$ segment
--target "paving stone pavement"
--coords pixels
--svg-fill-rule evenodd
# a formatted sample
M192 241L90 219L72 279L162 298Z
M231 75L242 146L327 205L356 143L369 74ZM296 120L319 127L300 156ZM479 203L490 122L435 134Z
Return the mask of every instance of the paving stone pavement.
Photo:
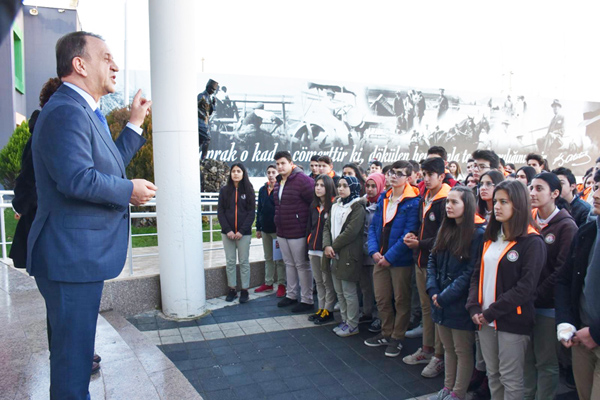
M257 295L251 292L251 301L245 304L224 302L224 297L207 301L211 314L199 319L188 321L170 321L156 310L129 318L130 322L156 344L184 375L203 398L208 400L219 399L307 399L311 400L328 399L395 399L426 399L443 387L443 375L429 380L419 375L424 365L410 366L402 363L402 357L415 351L421 344L421 339L405 339L401 356L394 358L385 357L383 348L371 348L364 345L364 340L374 335L367 330L368 325L361 326L359 335L346 338L337 337L332 331L334 324L317 326L307 320L307 314L292 314L289 308L277 308L278 299L271 293ZM576 394L562 385L556 400L576 400Z
M346 338L337 337L332 331L335 323L319 327L307 320L307 314L292 314L288 308L277 308L278 300L273 293L259 298L252 294L250 302L214 309L210 315L193 321L168 321L158 312L145 313L128 319L165 353L183 373L204 399L280 399L407 399L435 392L442 384L442 378L426 379L419 376L423 366L408 366L401 361L402 356L409 354L420 346L420 339L407 340L401 356L396 358L385 357L383 348L368 348L362 341L374 335L367 330L368 325L361 326L361 334ZM217 308L218 300L212 303Z

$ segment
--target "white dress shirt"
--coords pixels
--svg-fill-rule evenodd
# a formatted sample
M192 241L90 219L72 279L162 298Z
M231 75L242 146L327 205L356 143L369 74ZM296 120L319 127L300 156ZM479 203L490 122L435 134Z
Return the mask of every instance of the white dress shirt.
M63 82L63 84L76 91L80 95L84 98L94 113L98 106L98 105L91 95L82 89L75 85L71 83L67 82ZM141 128L129 122L125 125L141 136L143 132Z

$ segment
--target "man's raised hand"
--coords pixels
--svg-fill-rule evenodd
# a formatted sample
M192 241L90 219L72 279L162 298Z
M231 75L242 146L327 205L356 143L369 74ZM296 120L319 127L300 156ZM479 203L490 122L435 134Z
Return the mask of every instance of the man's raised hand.
M157 187L153 183L148 181L144 179L132 179L133 189L130 200L130 203L135 206L139 206L144 204L154 197Z
M131 105L131 114L129 122L137 126L141 126L144 121L144 119L149 112L149 110L153 102L142 97L142 93L140 88L136 94Z

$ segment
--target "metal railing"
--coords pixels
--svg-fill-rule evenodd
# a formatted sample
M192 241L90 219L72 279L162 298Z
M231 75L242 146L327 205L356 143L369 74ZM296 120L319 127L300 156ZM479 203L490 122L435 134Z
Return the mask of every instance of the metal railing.
M133 259L158 255L159 253L133 254L133 238L138 237L158 236L157 232L132 234L132 222L134 219L153 218L157 217L156 211L131 211L132 206L130 204L130 217L129 221L130 225L127 255L127 263L129 271L129 275L133 276ZM220 232L220 229L215 229L215 225L214 220L217 215L218 197L218 193L201 193L201 208L203 218L208 216L208 229L204 229L204 222L201 226L204 244L204 234L208 233L209 240L205 242L211 243L215 242L214 237L216 233ZM0 244L2 252L2 260L6 261L8 257L7 246L13 243L7 240L5 209L12 208L11 202L15 192L8 190L0 190ZM141 207L156 207L156 199L154 198ZM224 246L211 246L203 250L207 251L222 250Z

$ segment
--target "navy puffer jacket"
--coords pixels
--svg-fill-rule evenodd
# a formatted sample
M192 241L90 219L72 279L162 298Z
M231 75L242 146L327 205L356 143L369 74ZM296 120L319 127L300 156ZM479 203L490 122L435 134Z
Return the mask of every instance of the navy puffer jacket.
M465 307L467 301L471 279L475 266L479 263L481 246L484 232L484 225L476 225L470 250L470 257L467 261L458 258L448 251L444 251L430 254L427 269L427 284L426 289L430 298L437 294L437 301L441 309L432 304L431 309L434 322L452 329L465 330L475 330L476 327Z
M269 233L275 233L276 229L274 220L275 212L275 205L274 201L275 193L273 189L269 194L268 187L268 182L260 188L258 196L258 205L256 219L256 230L259 231Z

